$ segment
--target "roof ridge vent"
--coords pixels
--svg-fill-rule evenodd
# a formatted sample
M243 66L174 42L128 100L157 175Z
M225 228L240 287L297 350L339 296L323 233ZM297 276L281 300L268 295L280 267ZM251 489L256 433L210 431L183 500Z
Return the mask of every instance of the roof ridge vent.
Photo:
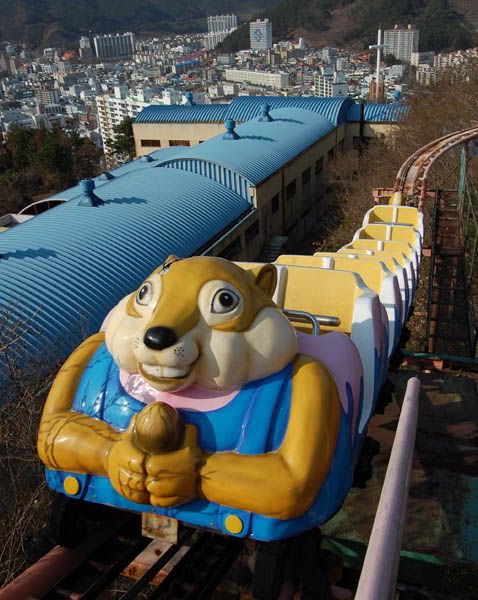
M149 155L143 155L139 160L139 161L144 163L145 162L153 162L155 159Z
M115 177L112 173L108 171L105 171L97 178L104 181L105 180L113 180Z
M185 93L186 103L185 105L188 106L194 106L195 104L195 103L193 99L193 93L190 91L189 91Z
M77 206L84 206L97 207L103 205L105 202L94 193L95 185L95 181L92 179L82 179L79 185L81 190L83 194L81 199L80 199Z
M224 123L226 130L226 132L222 137L223 140L235 140L240 139L240 137L235 131L236 122L233 119L227 118Z
M263 103L260 108L261 112L261 114L259 118L258 119L259 122L271 122L275 120L270 116L270 112L271 106L267 103Z

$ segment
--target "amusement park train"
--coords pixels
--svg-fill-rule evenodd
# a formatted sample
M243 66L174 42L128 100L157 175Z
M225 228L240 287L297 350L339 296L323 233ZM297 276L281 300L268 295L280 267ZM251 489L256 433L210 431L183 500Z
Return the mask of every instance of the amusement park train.
M401 205L401 193L394 193L389 204L370 208L352 241L335 253L317 253L313 256L281 255L273 264L235 263L220 258L201 256L182 259L171 256L107 315L100 331L83 342L66 361L56 379L46 403L40 425L38 447L49 487L69 497L143 513L153 513L232 536L267 541L284 539L321 525L337 512L350 490L357 461L377 399L414 298L419 271L424 218L417 208Z

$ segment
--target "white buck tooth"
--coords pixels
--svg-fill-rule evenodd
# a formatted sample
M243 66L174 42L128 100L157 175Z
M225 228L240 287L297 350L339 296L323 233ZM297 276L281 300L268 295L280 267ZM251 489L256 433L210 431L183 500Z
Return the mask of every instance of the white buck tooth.
M158 365L154 365L144 364L143 367L146 372L151 375L158 378L163 376L163 369L162 367Z
M183 368L176 368L163 366L162 370L163 372L163 377L176 378L181 377L187 374L187 369Z

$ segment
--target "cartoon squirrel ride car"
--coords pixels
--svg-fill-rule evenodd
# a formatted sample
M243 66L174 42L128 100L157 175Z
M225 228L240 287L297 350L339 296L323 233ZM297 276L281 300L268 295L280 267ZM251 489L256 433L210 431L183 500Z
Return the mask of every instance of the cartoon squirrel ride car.
M352 477L357 409L344 405L330 371L313 357L298 353L298 336L294 327L271 300L276 284L276 268L269 264L247 271L224 259L211 257L169 258L136 291L122 299L110 314L104 331L91 336L76 349L62 367L49 394L40 423L38 447L50 487L74 497L143 512L154 512L237 535L266 539L284 538L319 524L336 512L348 491ZM345 335L333 333L316 339L340 335L341 343L354 345Z

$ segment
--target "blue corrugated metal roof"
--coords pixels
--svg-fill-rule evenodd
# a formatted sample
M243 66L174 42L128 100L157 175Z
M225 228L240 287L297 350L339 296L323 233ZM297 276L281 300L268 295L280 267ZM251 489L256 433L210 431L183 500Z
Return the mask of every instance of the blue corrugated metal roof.
M179 105L168 106L158 105L153 105L146 108L136 117L136 123L162 123L177 122L188 123L192 122L199 123L215 123L222 122L227 118L231 118L238 122L245 122L260 116L261 107L266 101L272 109L287 108L301 108L318 114L328 119L335 125L343 123L350 107L354 104L353 100L347 97L328 98L324 97L274 96L245 96L236 98L229 104L193 105L195 106Z
M135 123L218 123L223 122L229 105L227 104L213 104L207 105L173 105L169 106L161 105L152 105L142 110L135 118Z
M183 148L183 152L175 160L181 168L181 161L194 159L198 161L209 161L223 166L242 175L255 185L266 179L313 144L335 129L334 125L327 119L313 112L297 108L285 108L270 111L274 121L270 122L249 121L235 128L241 139L224 141L222 134L193 147Z
M294 108L307 110L326 118L335 125L340 124L345 121L348 110L354 104L353 100L347 97L338 97L334 98L324 97L308 97L292 96L288 97L282 96L271 97L257 96L245 96L234 99L229 106L226 117L241 122L246 122L259 116L261 112L261 106L266 102L270 105L271 109L290 108Z
M27 331L23 340L26 351L39 357L49 342L56 344L60 353L71 350L86 334L97 329L110 308L122 297L137 286L170 252L182 256L190 255L251 208L249 203L230 190L199 175L173 169L153 169L134 171L106 183L94 191L106 203L98 207L77 206L75 201L65 203L1 234L0 239L0 311L5 310L21 323L27 323L31 318L33 325ZM86 320L84 332L79 330L82 319Z
M366 103L364 106L364 121L371 123L395 123L405 118L409 111L409 107L407 105L400 103ZM349 108L347 115L347 122L360 122L360 104L355 104Z
M109 172L116 178L137 170L152 168L157 166L159 160L164 161L182 153L182 147L167 147L150 153L146 156L150 156L153 160L144 159L144 157L138 158L116 168ZM81 193L80 186L76 185L68 189L53 195L48 199L56 199L69 200L76 197ZM99 175L95 180L96 187L99 188L110 181L103 175Z

